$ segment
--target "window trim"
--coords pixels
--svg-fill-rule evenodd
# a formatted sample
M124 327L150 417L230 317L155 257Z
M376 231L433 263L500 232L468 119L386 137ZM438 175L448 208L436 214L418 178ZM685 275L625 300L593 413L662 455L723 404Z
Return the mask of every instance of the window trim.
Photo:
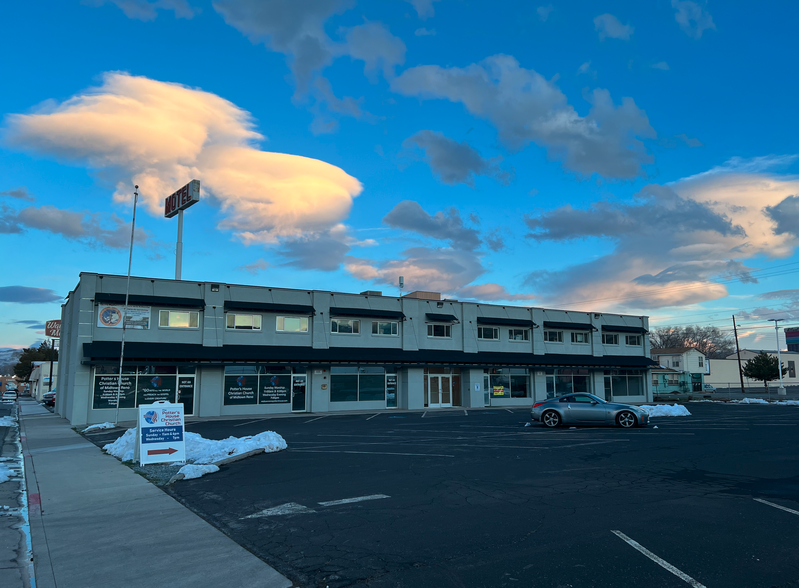
M277 333L300 334L309 333L310 329L310 322L307 316L287 315L276 315L275 329ZM285 326L285 318L304 320L306 321L306 326L305 330L287 330L278 328L279 322L281 318L284 319L284 328Z
M231 331L262 331L263 325L263 319L262 315L258 314L253 314L237 312L230 312L226 313L225 324L225 329ZM232 327L228 325L228 317L232 316L249 316L253 318L253 325L254 325L255 321L255 317L259 317L259 326L256 328L255 326L248 328L235 326L235 318L234 321L234 326Z
M452 339L452 325L444 323L427 323L427 337L435 339ZM436 325L437 326L443 327L446 334L442 336L438 336L430 333L434 333Z
M514 327L508 329L509 337L508 341L520 343L529 342L530 338L530 328L512 328ZM522 339L516 339L512 334L517 331L522 332L524 336Z
M479 340L492 341L500 341L500 330L498 327L484 326L477 326L477 337ZM495 336L489 338L483 336L487 330L490 330Z
M602 332L602 341L603 345L619 345L619 333L606 333ZM609 337L612 342L608 342L605 337Z
M544 343L563 343L563 331L551 330L543 330ZM555 333L557 336L556 340L551 340L546 337L551 333Z
M371 332L372 336L385 337L399 337L399 321L385 320L373 320L372 323ZM378 332L379 328L378 326L380 323L391 324L391 334L382 333Z
M162 309L159 310L158 327L160 329L190 329L192 330L200 328L200 311L196 310L172 310ZM197 326L194 327L190 326L172 326L168 324L164 326L161 323L161 319L162 313L169 313L170 316L173 313L189 314L189 325L191 322L191 314L197 314Z
M581 345L586 345L590 344L590 333L581 331L578 332L571 332L571 343ZM582 336L584 339L584 341L576 341L577 336Z
M634 334L626 334L625 337L625 346L631 346L640 347L643 343L643 339L642 335ZM630 338L633 338L638 342L634 343L630 343Z
M334 317L330 319L331 330L331 334L350 336L358 336L361 334L360 329L360 319L356 319L340 317ZM346 322L351 323L352 332L339 332L339 322ZM334 329L334 324L336 328Z

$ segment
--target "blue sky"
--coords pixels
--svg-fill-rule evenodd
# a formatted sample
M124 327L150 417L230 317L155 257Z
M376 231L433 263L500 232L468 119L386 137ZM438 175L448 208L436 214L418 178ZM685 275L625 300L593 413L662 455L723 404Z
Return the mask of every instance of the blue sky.
M60 316L59 304L83 271L125 274L134 182L141 186L133 274L173 278L176 219L163 219L162 198L194 177L202 182L202 201L185 214L183 278L287 287L397 293L397 276L405 275L406 289L435 290L457 299L650 315L654 325L695 323L729 328L731 313L741 318L745 347L774 347L769 317L799 323L799 183L793 110L797 87L790 56L799 7L793 3L694 2L686 0L530 3L453 0L88 0L4 4L0 38L5 92L0 93L0 248L12 260L0 280L0 347L27 346L41 338L42 322Z

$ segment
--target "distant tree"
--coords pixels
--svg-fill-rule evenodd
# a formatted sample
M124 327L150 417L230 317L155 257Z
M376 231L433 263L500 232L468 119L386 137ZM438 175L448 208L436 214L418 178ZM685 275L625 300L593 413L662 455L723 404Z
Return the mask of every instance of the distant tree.
M735 342L731 334L723 332L716 326L704 327L695 325L684 327L657 327L650 332L650 342L653 349L676 347L683 347L694 348L709 358L714 359L723 358L735 352Z
M51 347L47 342L43 342L36 348L27 348L23 349L19 360L14 367L14 375L25 381L28 381L33 368L32 363L36 361L50 361ZM53 355L53 361L57 361L58 357L58 351L56 348Z
M763 381L765 385L765 390L768 394L768 382L780 379L780 369L781 367L783 376L788 370L780 365L777 358L769 355L764 352L760 352L757 356L747 361L743 368L743 373L745 377L755 380Z

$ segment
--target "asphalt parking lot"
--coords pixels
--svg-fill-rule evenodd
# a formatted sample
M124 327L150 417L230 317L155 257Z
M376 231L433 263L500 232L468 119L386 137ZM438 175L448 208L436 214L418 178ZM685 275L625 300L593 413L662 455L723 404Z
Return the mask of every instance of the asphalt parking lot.
M264 454L226 466L215 474L173 485L171 494L302 587L495 587L508 586L579 587L636 586L659 587L702 586L799 587L799 407L755 406L688 403L692 417L656 419L645 429L588 428L545 430L537 423L527 428L528 411L503 409L340 416L304 415L292 418L207 422L187 427L209 438L246 435L272 429L285 437L289 449L276 454Z

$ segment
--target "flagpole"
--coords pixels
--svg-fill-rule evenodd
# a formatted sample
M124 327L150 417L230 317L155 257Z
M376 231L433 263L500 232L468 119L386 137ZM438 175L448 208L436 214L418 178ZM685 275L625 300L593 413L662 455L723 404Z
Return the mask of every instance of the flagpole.
M125 300L122 317L122 328L120 358L119 366L116 409L114 425L118 425L119 419L119 411L121 399L121 387L125 343L126 321L126 317L128 308L132 259L134 241L135 227L136 209L138 197L138 185L135 184L133 212L131 226L131 234L129 254Z

